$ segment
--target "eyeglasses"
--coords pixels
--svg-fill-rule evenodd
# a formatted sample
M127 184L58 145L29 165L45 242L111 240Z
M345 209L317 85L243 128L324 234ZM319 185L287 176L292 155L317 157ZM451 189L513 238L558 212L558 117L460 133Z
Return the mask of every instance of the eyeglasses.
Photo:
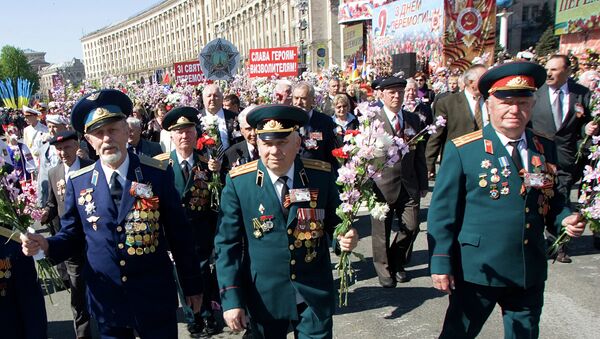
M422 82L425 80L421 78L417 79L414 80L418 82Z

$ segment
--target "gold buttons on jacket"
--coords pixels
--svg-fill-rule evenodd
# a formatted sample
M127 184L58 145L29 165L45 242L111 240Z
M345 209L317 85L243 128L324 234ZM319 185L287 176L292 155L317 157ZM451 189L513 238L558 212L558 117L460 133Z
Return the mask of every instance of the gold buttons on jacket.
M292 250L294 250L294 245L289 245L289 249Z
M119 266L125 266L126 264L125 260L120 260L119 264L121 265Z
M291 235L293 233L292 229L288 229L287 231L288 235Z
M292 274L291 277L292 280L295 280L296 279L296 275L294 274Z
M123 229L122 226L119 226L116 228L117 232L122 232Z
M296 263L296 262L293 258L290 262L291 265L295 265Z
M121 278L122 282L126 282L127 280L127 276L124 276Z
M525 239L524 242L525 245L529 244L528 243L528 239Z
M529 229L531 226L530 222L529 224L528 222L525 227L527 228L525 229Z
M525 210L526 213L529 213L529 209L530 211L529 207L526 207Z
M119 243L118 246L119 249L123 249L124 248L124 244L123 243Z

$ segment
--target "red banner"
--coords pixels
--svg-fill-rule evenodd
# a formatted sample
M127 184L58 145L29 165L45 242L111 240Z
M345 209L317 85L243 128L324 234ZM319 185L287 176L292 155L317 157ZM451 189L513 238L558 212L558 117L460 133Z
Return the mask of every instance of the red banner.
M284 77L287 76L298 76L298 47L280 47L278 48L254 49L250 49L249 58L249 73L250 77L269 77L275 75Z
M175 79L176 83L185 83L192 85L196 85L200 83L203 78L201 69L199 61L190 61L186 62L174 63Z

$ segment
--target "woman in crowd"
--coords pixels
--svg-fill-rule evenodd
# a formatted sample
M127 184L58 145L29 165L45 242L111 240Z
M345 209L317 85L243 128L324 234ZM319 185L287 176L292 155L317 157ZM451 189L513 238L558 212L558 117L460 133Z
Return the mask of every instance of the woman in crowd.
M414 80L417 84L417 96L420 100L423 103L430 107L435 97L435 93L430 89L428 88L426 75L422 72L417 72L414 76Z
M412 78L407 80L407 83L404 94L404 99L402 109L406 111L418 114L421 120L424 124L428 125L433 122L433 115L430 106L424 103L421 98L418 97L418 85L416 81ZM426 135L425 138L427 139L430 135Z
M166 104L160 103L155 107L154 112L154 118L148 122L147 126L145 130L144 137L148 140L155 142L159 142L162 129L161 125L165 114L167 113Z
M336 125L334 132L338 145L342 145L344 136L346 130L352 130L358 128L358 119L351 113L351 105L347 95L345 94L339 94L334 97L333 101L333 105L335 113L332 118Z

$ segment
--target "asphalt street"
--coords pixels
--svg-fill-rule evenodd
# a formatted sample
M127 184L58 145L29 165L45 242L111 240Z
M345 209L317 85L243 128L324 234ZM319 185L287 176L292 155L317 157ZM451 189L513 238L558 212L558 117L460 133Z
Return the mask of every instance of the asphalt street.
M422 216L421 233L417 239L411 265L407 269L412 280L393 289L380 288L371 260L370 220L365 214L357 220L356 226L362 236L356 251L365 255L365 261L353 263L356 270L356 282L350 289L348 306L339 308L334 318L334 338L436 338L440 331L448 301L446 296L432 288L427 265L426 216L431 194L422 200ZM600 315L600 251L595 250L592 245L591 233L587 230L583 237L572 241L570 245L573 264L554 263L549 265L549 278L546 285L545 302L540 325L540 338L583 339L599 338L600 324L597 320ZM46 296L49 327L49 337L59 339L74 338L67 291L52 293L53 305ZM479 338L503 338L501 311L497 306L482 331ZM234 334L226 330L213 338L241 338L241 334ZM179 322L179 338L189 338L184 322ZM493 223L494 215L482 216ZM337 258L333 254L331 259L335 262Z

